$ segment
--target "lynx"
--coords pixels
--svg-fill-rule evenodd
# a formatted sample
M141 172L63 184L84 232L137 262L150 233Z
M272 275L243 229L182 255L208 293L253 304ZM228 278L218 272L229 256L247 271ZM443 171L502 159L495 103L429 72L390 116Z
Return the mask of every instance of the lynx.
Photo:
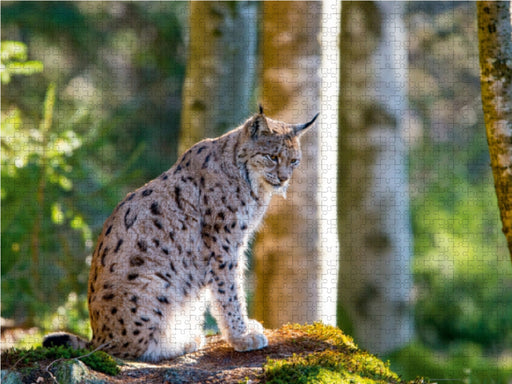
M249 240L258 227L274 194L285 194L293 170L299 165L301 154L299 138L311 127L318 115L306 124L289 124L266 117L261 110L239 127L218 138L202 140L184 153L173 167L139 189L127 195L105 222L92 258L88 286L88 302L93 338L88 342L68 333L49 334L44 341L44 346L66 344L76 347L100 347L107 352L121 358L154 361L171 358L197 350L203 343L202 327L208 302L223 337L237 352L264 348L268 343L261 324L247 316L243 284L245 251Z

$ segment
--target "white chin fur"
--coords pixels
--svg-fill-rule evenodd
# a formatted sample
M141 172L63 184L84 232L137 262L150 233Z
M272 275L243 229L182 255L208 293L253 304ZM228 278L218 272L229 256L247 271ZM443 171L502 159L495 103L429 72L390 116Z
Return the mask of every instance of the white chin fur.
M287 196L287 191L289 184L290 183L285 183L285 184L279 187L275 187L274 192L274 194L281 195L285 200Z

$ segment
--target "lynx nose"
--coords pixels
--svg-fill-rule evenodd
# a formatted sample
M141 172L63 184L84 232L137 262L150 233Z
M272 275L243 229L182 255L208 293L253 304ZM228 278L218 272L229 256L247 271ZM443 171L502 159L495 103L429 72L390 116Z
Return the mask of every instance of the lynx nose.
M283 167L277 170L277 176L281 184L285 183L286 182L290 179L291 175L291 171L290 170L285 168L286 167Z

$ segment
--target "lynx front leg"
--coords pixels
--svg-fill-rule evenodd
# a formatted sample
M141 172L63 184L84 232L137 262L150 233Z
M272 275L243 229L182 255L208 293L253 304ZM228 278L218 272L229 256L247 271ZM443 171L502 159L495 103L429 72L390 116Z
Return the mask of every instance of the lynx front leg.
M223 336L231 345L235 350L240 352L264 348L268 345L268 341L266 337L263 333L263 326L256 320L248 319L243 288L242 276L243 272L234 262L224 262L221 258L220 262L215 261L211 271L212 277L211 289L213 298L212 313L216 319Z

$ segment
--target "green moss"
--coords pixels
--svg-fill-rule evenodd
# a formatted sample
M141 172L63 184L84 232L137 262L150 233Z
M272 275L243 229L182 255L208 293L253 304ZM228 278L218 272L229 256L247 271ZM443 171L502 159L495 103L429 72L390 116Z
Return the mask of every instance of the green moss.
M70 359L77 358L92 369L110 375L115 375L119 373L120 369L114 359L109 355L102 351L96 351L92 353L88 350L82 349L77 350L69 347L62 346L47 348L39 347L28 349L10 349L1 354L2 368L5 369L27 371L32 369L45 368L54 361L60 359Z
M86 357L79 359L85 364L94 370L110 375L117 375L120 371L120 369L116 362L111 356L106 353L102 351L97 351L92 354Z
M275 360L269 358L263 368L266 383L280 384L289 383L307 384L352 383L403 383L399 376L389 369L389 363L385 363L376 357L358 348L350 337L345 335L342 331L335 327L323 325L322 323L313 323L315 324L301 326L296 324L288 325L283 328L284 332L288 332L294 343L307 345L307 349L317 351L307 354L293 354L290 358Z

